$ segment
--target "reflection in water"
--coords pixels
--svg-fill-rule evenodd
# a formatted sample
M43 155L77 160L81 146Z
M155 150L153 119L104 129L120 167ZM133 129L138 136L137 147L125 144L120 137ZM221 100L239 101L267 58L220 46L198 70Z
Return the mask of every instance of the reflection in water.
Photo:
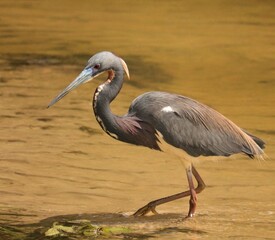
M121 93L112 105L112 111L117 114L125 114L132 100L144 91L157 90L173 92L192 97L213 107L245 129L266 140L269 159L263 163L237 156L224 160L200 162L197 166L209 187L199 197L198 216L193 220L178 224L165 219L165 215L144 218L136 224L149 233L165 228L162 238L196 238L202 232L204 237L259 238L274 238L275 209L274 162L274 92L275 88L274 73L274 34L275 18L274 3L265 1L239 2L214 1L210 3L187 1L183 4L176 1L168 2L126 1L119 5L107 0L103 2L78 1L38 2L32 0L19 2L15 5L9 1L1 1L0 6L0 68L1 125L0 134L1 153L0 158L0 218L2 223L31 223L54 216L87 213L97 214L133 211L150 200L185 190L187 186L184 169L180 162L171 155L129 145L115 141L102 132L94 118L89 105L91 92L101 81L82 86L49 111L45 109L50 99L74 79L91 55L102 50L113 51L127 61L132 80L126 81ZM158 211L165 214L176 214L178 218L185 216L188 203L188 199L161 206Z

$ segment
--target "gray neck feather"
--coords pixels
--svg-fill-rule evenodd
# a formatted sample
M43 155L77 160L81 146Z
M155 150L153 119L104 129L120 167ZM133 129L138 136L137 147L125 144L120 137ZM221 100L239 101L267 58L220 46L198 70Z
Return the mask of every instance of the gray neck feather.
M116 73L115 74L114 78L110 81L108 80L97 88L94 94L93 103L93 108L95 116L100 125L104 131L108 133L111 137L117 138L118 125L117 124L115 120L118 117L112 113L110 109L110 104L118 94L123 84L123 78L124 72L121 68L117 70L112 70Z

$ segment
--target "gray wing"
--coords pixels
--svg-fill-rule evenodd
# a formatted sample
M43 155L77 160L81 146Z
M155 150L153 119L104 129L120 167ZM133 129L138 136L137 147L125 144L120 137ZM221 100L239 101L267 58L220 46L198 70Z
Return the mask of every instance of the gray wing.
M252 157L264 153L253 139L253 135L247 134L232 122L222 115L213 109L194 100L183 96L161 92L148 92L135 99L129 109L128 115L135 116L151 124L158 131L162 134L165 141L174 146L182 149L192 156L228 156L233 154L242 152Z

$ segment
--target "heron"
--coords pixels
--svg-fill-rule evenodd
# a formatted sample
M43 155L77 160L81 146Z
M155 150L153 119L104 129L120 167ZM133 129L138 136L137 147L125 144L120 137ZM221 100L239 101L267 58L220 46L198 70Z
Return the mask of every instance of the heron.
M97 121L103 130L113 138L126 143L147 147L154 150L162 151L162 143L165 143L176 149L180 150L184 156L189 156L192 158L196 158L200 156L221 156L228 157L234 154L242 153L251 158L255 157L263 159L265 143L264 141L239 127L230 120L212 108L188 97L171 93L156 91L147 92L137 97L131 104L129 108L128 113L123 116L119 116L112 113L110 108L110 104L119 93L122 87L125 73L129 80L129 71L126 63L123 59L111 52L107 51L103 51L92 56L83 70L66 88L49 103L48 108L61 99L71 91L80 85L90 81L103 73L107 73L107 78L105 82L97 87L94 93L92 103L94 114ZM136 216L143 216L151 212L157 215L156 207L162 204L173 201L180 198L189 197L189 208L187 217L193 217L195 213L197 205L197 195L204 190L206 186L191 160L186 165L186 172L189 189L182 192L152 201L137 210L133 215ZM196 188L194 184L193 177L197 183Z

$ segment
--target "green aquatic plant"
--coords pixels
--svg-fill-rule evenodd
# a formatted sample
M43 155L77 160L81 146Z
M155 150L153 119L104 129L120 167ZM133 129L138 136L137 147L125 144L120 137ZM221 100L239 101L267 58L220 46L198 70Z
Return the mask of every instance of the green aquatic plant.
M100 236L105 237L115 236L118 235L122 235L126 233L130 233L131 231L130 229L126 227L106 226L100 226L92 224L90 221L86 220L76 220L78 221L74 221L54 222L53 224L50 228L45 231L44 235L47 237L91 237L95 238Z

